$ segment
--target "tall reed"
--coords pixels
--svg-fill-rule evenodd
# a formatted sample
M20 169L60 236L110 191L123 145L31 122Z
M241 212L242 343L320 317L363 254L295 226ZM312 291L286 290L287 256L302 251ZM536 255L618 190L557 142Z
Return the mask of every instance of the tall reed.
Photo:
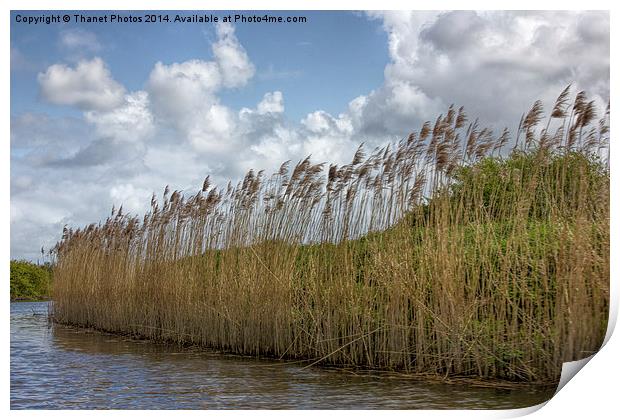
M106 222L64 232L56 250L53 316L60 322L154 339L197 344L236 353L308 360L308 364L320 363L430 374L530 381L556 381L563 362L588 356L598 349L606 332L609 300L609 163L607 156L609 107L596 124L596 109L581 91L570 106L568 87L560 96L546 122L540 101L525 115L513 140L506 129L499 135L468 120L463 108L453 108L396 144L377 149L368 155L361 145L349 165L337 166L303 160L291 168L287 161L272 176L250 170L239 184L217 189L206 179L200 191L190 196L165 188L162 201L153 196L150 210L142 219L114 210Z

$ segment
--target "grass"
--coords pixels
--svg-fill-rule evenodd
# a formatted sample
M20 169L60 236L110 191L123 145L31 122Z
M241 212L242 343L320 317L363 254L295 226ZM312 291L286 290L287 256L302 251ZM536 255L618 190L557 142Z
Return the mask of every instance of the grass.
M240 354L309 360L310 364L379 369L452 378L463 377L534 382L557 381L563 362L583 358L598 350L605 335L609 302L609 211L608 130L609 108L595 126L596 110L581 91L569 105L567 88L560 96L545 124L540 101L525 115L513 140L506 129L498 137L468 121L463 109L454 108L395 145L366 153L361 145L350 164L342 166L313 164L308 157L291 169L287 161L271 178L251 170L237 186L211 187L208 176L201 191L189 197L166 189L161 203L153 196L151 210L142 220L115 210L104 223L66 231L55 249L54 318L59 322L161 340L197 344Z

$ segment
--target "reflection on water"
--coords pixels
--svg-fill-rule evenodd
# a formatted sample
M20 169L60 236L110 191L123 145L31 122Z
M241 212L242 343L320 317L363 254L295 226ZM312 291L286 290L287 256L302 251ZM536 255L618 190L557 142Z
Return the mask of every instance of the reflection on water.
M105 408L132 409L373 409L519 408L541 403L553 395L554 389L501 390L427 383L394 376L361 374L316 368L303 369L301 364L232 356L134 340L56 325L50 327L47 322L47 303L35 302L11 302L11 409L101 409Z

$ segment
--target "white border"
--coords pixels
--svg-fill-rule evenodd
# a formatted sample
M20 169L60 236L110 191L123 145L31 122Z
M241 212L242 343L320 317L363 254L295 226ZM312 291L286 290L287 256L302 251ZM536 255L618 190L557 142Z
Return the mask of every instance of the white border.
M616 68L614 46L618 30L614 30L615 6L618 2L591 0L587 2L526 0L497 2L474 0L466 2L453 0L426 2L408 2L391 0L373 1L366 0L354 1L315 0L307 1L264 0L260 2L248 0L220 0L207 2L195 0L181 0L173 2L162 0L94 0L90 1L78 0L3 0L0 5L3 11L2 20L1 48L4 65L0 65L0 75L4 85L0 116L3 138L3 160L0 171L5 202L1 207L3 224L0 245L0 266L5 274L4 296L0 298L5 318L1 324L1 333L5 343L2 349L4 367L1 385L3 408L8 411L10 406L9 297L8 279L10 254L9 216L10 202L10 171L9 167L10 145L10 77L10 43L9 28L10 10L180 10L184 9L239 10L394 10L407 9L430 10L467 9L498 9L498 5L509 10L611 10L611 69ZM256 412L248 413L240 411L211 412L207 415L230 419L239 419L248 415L261 418L288 418L291 414L305 418L333 416L361 419L373 419L377 416L386 416L409 419L413 416L425 418L493 418L516 417L533 412L531 418L543 419L552 418L611 418L611 413L618 413L617 392L614 385L620 374L619 364L616 356L620 347L616 335L608 335L609 340L599 353L555 396L536 411L529 409L499 411L336 411ZM95 418L107 417L126 418L143 415L156 418L167 418L172 414L186 416L190 418L203 418L206 412L196 411L189 412L85 411L11 411L10 416L29 418L82 418L86 415ZM610 325L614 325L618 311L618 281L617 247L612 246L617 238L618 224L612 216L611 223L612 255L611 262L611 285L612 301ZM618 196L613 187L618 184L617 174L612 164L611 186L611 215L619 209ZM616 85L611 77L611 96L616 99ZM612 139L612 162L617 160L615 143ZM612 133L617 125L617 117L612 117Z

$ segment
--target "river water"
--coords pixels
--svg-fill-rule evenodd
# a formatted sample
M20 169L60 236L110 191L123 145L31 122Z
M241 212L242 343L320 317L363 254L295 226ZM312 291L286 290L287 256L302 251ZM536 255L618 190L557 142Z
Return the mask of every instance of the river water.
M10 409L417 409L518 408L536 405L551 398L555 389L528 389L510 390L430 383L386 374L362 374L318 367L304 368L304 364L234 356L136 340L47 323L47 302L12 302L10 308L10 383Z

